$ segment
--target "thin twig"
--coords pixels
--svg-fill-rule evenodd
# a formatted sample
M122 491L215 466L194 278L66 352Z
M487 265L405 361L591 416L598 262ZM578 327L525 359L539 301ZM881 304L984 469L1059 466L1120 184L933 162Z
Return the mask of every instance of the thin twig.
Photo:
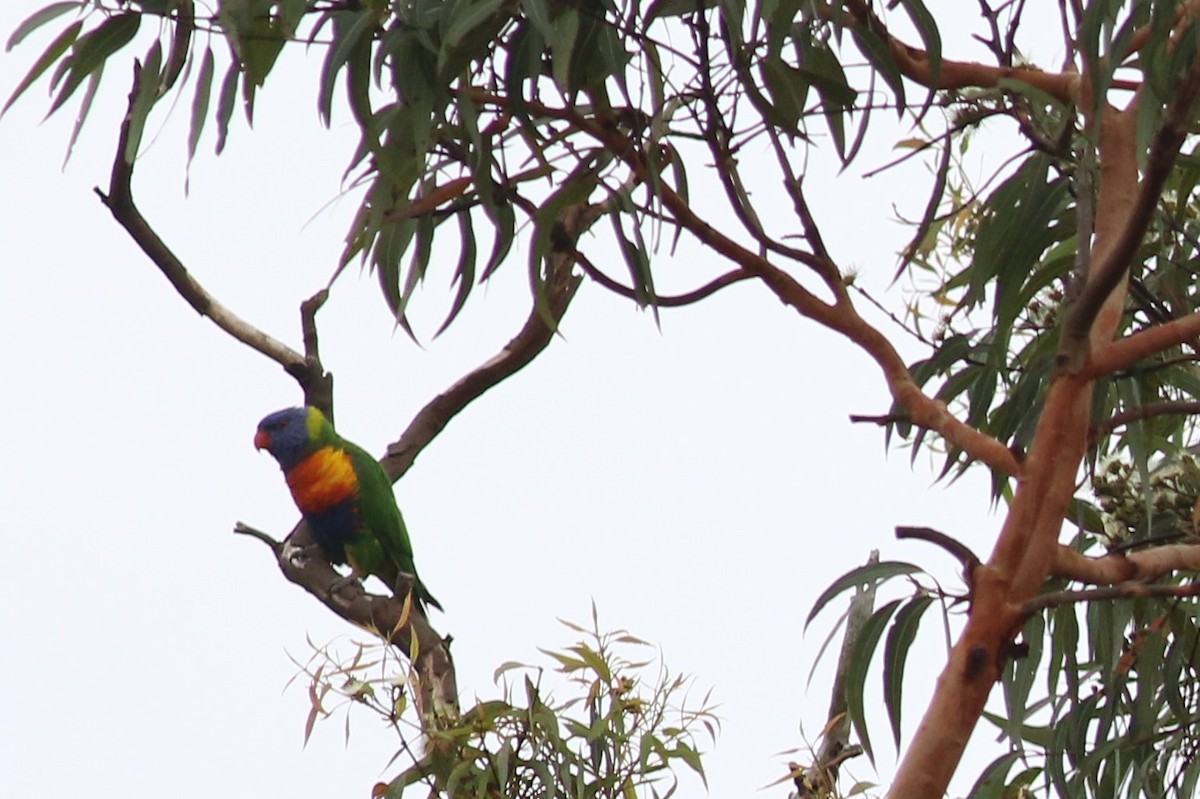
M1019 608L1022 615L1029 616L1049 608L1069 604L1087 603L1120 599L1143 598L1186 598L1200 595L1200 583L1174 584L1149 584L1142 582L1128 582L1099 588L1057 592L1039 595L1020 604Z
M969 584L973 573L981 564L979 557L966 545L946 534L928 527L918 527L896 526L895 531L896 538L902 540L906 539L921 540L938 546L957 559L963 566L965 576Z
M1164 415L1200 414L1200 401L1192 400L1174 400L1149 403L1142 406L1118 413L1098 424L1093 427L1092 432L1093 437L1100 437L1132 422Z

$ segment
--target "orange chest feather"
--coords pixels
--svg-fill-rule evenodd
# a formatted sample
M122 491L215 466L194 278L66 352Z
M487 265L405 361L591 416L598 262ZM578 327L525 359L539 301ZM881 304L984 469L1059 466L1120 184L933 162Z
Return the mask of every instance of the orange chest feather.
M320 513L333 506L357 496L359 484L348 454L343 450L327 447L313 453L287 472L285 478L297 505L303 514Z

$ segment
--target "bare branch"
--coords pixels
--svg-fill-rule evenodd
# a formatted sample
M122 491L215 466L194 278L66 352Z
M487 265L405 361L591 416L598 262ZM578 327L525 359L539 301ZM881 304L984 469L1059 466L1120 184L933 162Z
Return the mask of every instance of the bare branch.
M96 193L117 221L170 282L180 296L198 313L209 318L226 333L279 364L305 388L325 378L318 364L309 362L304 356L245 321L221 304L194 279L180 260L161 239L136 207L131 190L134 163L124 158L130 134L130 117L139 86L142 67L136 63L129 101L130 109L122 123L107 194L97 188Z
M900 540L908 539L921 540L938 546L960 561L963 566L964 575L970 585L972 573L982 564L979 558L968 546L946 534L928 527L916 527L896 526L895 531L896 538Z
M1090 380L1130 368L1143 359L1172 347L1188 343L1197 344L1197 339L1200 335L1200 312L1194 312L1172 321L1155 326L1114 341L1102 347L1093 350L1081 374Z
M681 307L695 303L712 295L727 286L753 278L753 275L739 269L726 273L698 288L681 295L655 295L648 301L653 305L659 307ZM639 295L634 289L618 282L604 273L581 251L572 249L571 255L587 276L608 290L627 299L640 300Z
M842 22L866 27L886 42L895 60L897 67L904 76L930 89L994 88L1004 79L1018 80L1031 85L1066 103L1071 103L1079 88L1079 75L1069 71L1059 73L1047 72L1030 67L993 66L980 63L941 58L938 73L934 75L932 61L925 50L908 45L893 36L865 0L848 0L844 5L850 11L844 12L832 5L817 6L816 12L827 19L842 14Z
M1200 572L1200 543L1186 543L1160 546L1128 553L1111 554L1098 557L1090 557L1064 545L1058 545L1053 558L1050 576L1093 585L1112 585L1135 580L1145 581L1157 579L1167 574L1178 571Z
M850 423L857 423L874 424L881 427L896 424L911 424L911 419L907 413L892 413L881 415L865 415L853 414L849 416Z
M1165 415L1194 414L1200 413L1200 401L1192 400L1176 400L1150 403L1130 410L1115 414L1108 419L1094 426L1092 430L1093 438L1107 434L1115 429L1140 420Z
M453 417L488 390L525 367L550 344L560 322L582 279L572 274L573 257L570 252L557 252L552 257L553 265L551 274L543 286L543 297L535 297L529 315L520 331L492 358L461 378L421 409L398 440L389 446L381 464L394 482L409 469L419 454L445 427ZM563 229L572 242L595 219L594 212L585 205L577 205L566 209L562 221Z
M268 534L255 528L249 526L239 521L235 525L233 531L235 534L244 535L254 538L264 543L274 552L277 557L282 553L284 543L275 539Z

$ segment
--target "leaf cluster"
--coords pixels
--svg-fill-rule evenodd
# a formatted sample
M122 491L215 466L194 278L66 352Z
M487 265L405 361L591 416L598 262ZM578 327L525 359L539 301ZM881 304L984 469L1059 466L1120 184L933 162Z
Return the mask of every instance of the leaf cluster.
M559 699L545 686L545 669L509 661L496 670L496 680L504 682L503 698L480 701L457 719L444 719L424 729L424 755L417 754L408 739L417 724L405 718L409 707L407 686L415 677L388 645L379 642L316 646L294 679L306 680L310 707L305 726L306 744L318 723L342 711L345 737L349 741L352 708L365 708L393 728L402 744L394 759L407 755L413 764L375 793L393 799L424 785L439 795L460 798L570 797L574 799L667 799L677 791L681 767L705 781L701 742L714 743L720 726L707 694L697 703L688 696L691 679L670 673L658 657L629 659L648 652L649 644L623 630L600 632L594 611L592 628L563 621L582 640L562 650L543 650L552 662L553 681L566 698Z
M536 797L571 797L575 799L668 799L678 788L680 766L705 779L698 738L701 733L712 743L719 725L706 696L697 706L687 699L688 678L672 674L653 660L628 660L623 653L628 650L645 650L649 645L624 631L602 632L563 622L585 639L563 650L546 652L571 689L569 699L557 700L542 686L543 670L510 662L497 669L497 678L519 672L521 679L505 691L505 698L480 702L451 726L429 732L428 755L389 784L385 795L393 799L418 782L425 782L449 797L482 799Z

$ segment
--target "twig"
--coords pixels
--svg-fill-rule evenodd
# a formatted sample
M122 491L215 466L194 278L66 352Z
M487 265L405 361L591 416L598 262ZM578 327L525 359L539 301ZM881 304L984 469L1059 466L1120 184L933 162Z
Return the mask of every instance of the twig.
M848 420L852 423L865 423L874 424L882 427L894 424L898 424L911 423L911 417L905 412L880 415L863 415L851 414Z
M1092 427L1092 437L1098 437L1111 432L1115 429L1136 421L1163 415L1196 414L1200 413L1200 401L1192 400L1174 400L1148 403L1139 407L1118 413Z
M750 273L738 269L726 273L698 288L681 295L653 295L648 301L653 305L659 307L681 307L695 303L730 285L754 278ZM622 297L636 300L640 299L638 293L632 288L622 284L605 274L581 251L571 248L571 254L575 261L588 276L606 289Z
M1135 598L1186 598L1200 595L1200 583L1191 583L1179 585L1171 584L1150 584L1142 582L1127 582L1105 587L1043 594L1032 598L1020 604L1019 609L1025 617L1049 608L1069 604Z
M255 528L249 526L239 521L234 526L233 531L235 534L246 535L261 541L269 547L278 557L281 553L284 547L284 543L275 539L268 534Z
M895 531L896 538L901 540L908 539L921 540L938 546L946 551L962 563L968 584L971 582L971 576L981 564L979 557L966 545L946 534L928 527L918 527L896 526Z
M315 318L317 313L328 299L330 289L324 288L301 304L301 324L306 362L309 366L311 374L319 375L304 387L306 404L320 409L332 423L334 419L333 394L333 378L322 366L319 351L319 343Z

